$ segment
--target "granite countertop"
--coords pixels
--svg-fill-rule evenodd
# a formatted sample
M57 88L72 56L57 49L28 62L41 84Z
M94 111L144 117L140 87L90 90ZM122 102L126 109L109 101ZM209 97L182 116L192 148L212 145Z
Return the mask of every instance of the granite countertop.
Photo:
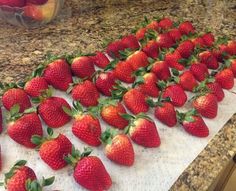
M174 19L179 18L187 19L193 22L197 29L200 30L207 27L212 28L215 35L226 35L236 40L236 27L235 23L236 17L236 0L209 0L205 1L201 0L188 0L184 1L180 0L173 1L167 0L122 0L118 3L114 0L68 0L62 15L49 25L38 29L30 30L16 28L1 21L0 22L0 76L2 82L7 82L25 79L36 66L44 59L44 55L49 51L55 54L61 54L79 49L87 53L102 49L102 40L106 38L116 38L120 35L126 34L146 16L164 15L169 16ZM221 130L211 141L207 146L182 174L170 190L208 190L225 165L232 159L236 152L236 115L234 115Z

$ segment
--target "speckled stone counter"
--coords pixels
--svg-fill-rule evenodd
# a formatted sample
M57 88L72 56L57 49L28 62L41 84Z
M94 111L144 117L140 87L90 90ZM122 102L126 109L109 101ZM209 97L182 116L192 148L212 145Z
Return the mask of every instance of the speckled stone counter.
M164 15L169 16L174 19L179 18L187 19L193 22L197 29L200 30L207 27L211 28L216 35L227 35L236 40L236 0L209 0L205 1L201 0L188 0L184 1L180 0L173 1L163 0L138 0L134 1L130 0L117 1L107 0L86 0L68 0L66 4L65 13L58 17L55 21L48 25L38 29L28 30L20 28L16 28L1 21L0 22L0 81L8 82L25 79L36 66L44 59L44 55L48 52L56 54L61 54L79 49L85 52L93 52L102 48L102 41L106 38L116 38L120 35L126 34L146 16ZM223 168L232 158L236 152L236 115L234 115L217 135L182 174L171 189L174 190L207 190L215 180Z

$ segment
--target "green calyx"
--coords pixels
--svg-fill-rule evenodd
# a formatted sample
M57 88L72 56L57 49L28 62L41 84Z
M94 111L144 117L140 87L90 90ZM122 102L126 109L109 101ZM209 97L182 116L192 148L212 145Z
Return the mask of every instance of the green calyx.
M118 80L116 80L116 85L112 87L114 87L114 90L112 92L112 99L116 99L120 100L124 97L123 96L129 89L123 86L121 82Z
M110 129L106 129L106 131L102 133L101 137L100 138L101 142L106 145L109 144L113 143L112 142L112 139L118 134L118 130L116 129L108 128Z
M53 91L51 87L47 89L46 90L41 92L41 95L39 97L33 98L31 99L34 104L38 104L42 102L46 99L52 97L52 91Z
M190 110L186 112L184 112L182 113L177 110L176 112L177 114L177 118L178 122L182 124L184 121L187 122L185 121L189 122L193 122L195 121L193 117L194 116L198 116L198 114L196 110L197 109L193 109L191 110Z
M52 183L53 185L53 183L55 179L54 175L53 177L47 178L46 180L43 176L42 182L40 182L37 180L33 180L33 181L30 179L29 178L26 182L26 190L29 191L43 191L43 187L50 186Z
M18 88L22 89L24 86L24 82L10 83L1 83L0 81L0 95L2 95L7 91L14 88Z
M128 48L122 51L119 51L121 58L121 60L125 60L135 52L135 51L132 50Z
M116 58L110 62L104 69L104 71L106 71L114 69L117 64L119 61L120 60Z
M79 150L75 149L74 144L72 147L72 153L67 156L64 157L64 160L69 164L75 168L78 162L79 161L83 158L89 156L91 154L92 150L90 147L88 147L84 148L84 150L82 154Z
M192 90L194 91L192 92L197 93L201 95L205 95L206 93L210 93L211 91L207 86L208 83L212 83L215 82L215 78L211 77L209 77L207 78L203 81L198 84L199 85Z

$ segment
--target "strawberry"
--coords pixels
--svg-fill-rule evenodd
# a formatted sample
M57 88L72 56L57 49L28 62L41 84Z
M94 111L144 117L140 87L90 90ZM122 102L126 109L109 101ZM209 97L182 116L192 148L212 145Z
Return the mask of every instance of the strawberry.
M146 27L146 29L150 29L153 30L158 31L159 27L159 25L157 21L151 21Z
M117 83L115 83L116 80L114 72L103 72L99 74L96 79L95 84L96 87L99 92L106 96L111 96L111 91L115 89L114 88L113 86Z
M114 69L114 73L116 78L123 82L129 83L133 83L135 79L135 77L131 74L134 72L133 68L129 62L125 61L119 61L115 67Z
M227 51L230 55L234 56L232 55L236 55L236 41L229 41L227 45Z
M92 57L93 59L94 64L98 67L103 68L103 69L107 67L106 66L111 62L109 60L103 52L101 52L97 51L95 56Z
M219 64L217 60L214 56L210 51L204 51L199 54L199 58L200 62L204 63L205 65L206 63L207 68L212 69L217 69L219 66Z
M140 46L138 41L135 35L126 35L128 36L124 36L121 40L121 41L125 46L125 47L130 49L133 50L139 49Z
M72 110L71 110L67 108L63 108L65 112L69 115L74 118L73 124L72 127L72 131L75 136L84 142L92 146L99 146L101 142L100 141L101 132L101 128L99 120L93 114L89 112L85 112L79 102L73 102L73 106Z
M147 28L140 28L136 33L135 35L136 37L139 41L145 38L145 35L147 31Z
M197 80L199 81L203 81L208 75L209 77L209 72L206 65L202 63L198 62L194 62L196 63L192 63L189 69Z
M132 141L142 146L151 148L160 146L161 142L157 129L155 122L150 118L147 116L143 114L140 114L136 116L134 116L126 114L125 117L130 121L129 125L126 130L128 133Z
M214 35L210 32L208 33L207 33L203 35L202 35L201 39L202 37L204 44L206 47L210 47L213 46L215 40Z
M195 47L200 47L201 48L205 46L205 43L202 37L197 37L190 40L193 42L193 43Z
M185 113L179 113L178 111L178 117L179 121L182 125L185 130L185 131L194 136L201 137L207 137L209 134L209 130L207 126L203 120L202 117L197 114L195 110L192 110Z
M180 73L179 79L178 81L182 88L187 91L191 91L192 92L193 90L198 84L194 76L191 71L188 70L186 71L181 74Z
M173 25L173 21L171 19L167 18L164 18L160 20L158 24L159 28L160 28L164 30L171 28Z
M46 81L56 89L63 90L61 91L66 91L68 88L70 83L72 83L72 76L70 67L66 60L62 59L57 59L53 61L48 62L50 63L45 66L42 66L40 65L37 70L42 70L44 67L44 70L42 74Z
M176 50L179 52L182 58L186 58L190 57L190 56L194 50L194 43L193 45L192 41L188 40L181 42L178 46Z
M16 142L26 147L30 148L34 148L37 146L31 142L31 137L34 135L42 136L43 135L43 131L41 122L38 116L35 112L22 114L24 113L19 113L19 105L15 105L10 111L11 117L10 121L7 125L7 132L11 139L12 139Z
M0 108L0 135L2 133L3 129L3 123L2 110L1 105ZM1 168L0 167L0 169L1 169Z
M74 58L71 64L71 69L73 74L78 77L81 78L91 78L91 76L95 73L94 60L92 57L86 56L80 56L75 58Z
M122 51L126 49L127 48L125 44L120 40L119 40L112 42L108 44L106 51L106 52L110 57L115 58L120 58L120 51Z
M116 133L110 132L112 131L108 129L102 134L101 138L102 142L106 145L105 148L105 155L112 161L118 164L128 166L132 166L134 162L134 150L131 142L127 135L122 134L112 135Z
M184 66L180 63L180 59L182 58L179 52L177 51L176 51L172 53L167 53L165 56L164 60L169 67L174 68L181 71L182 70L184 70Z
M179 30L178 28L173 28L175 29L172 29L168 32L173 41L176 42L180 40L182 36L182 35Z
M118 102L114 100L110 99L109 100L105 99L105 100L100 102L100 104L102 107L100 113L101 116L104 121L108 124L114 127L119 129L123 129L127 126L129 122L121 116L123 115L121 114L126 114L126 111L124 107L121 102Z
M1 0L0 2L0 6L4 6L15 7L21 7L25 6L26 2L25 0Z
M233 88L234 84L234 75L232 71L233 70L231 70L227 68L225 69L224 69L218 72L215 76L216 81L218 82L223 89L228 89L228 90L232 88Z
M152 40L148 41L148 43L143 47L142 51L145 53L146 53L147 56L153 58L157 58L159 53L159 44L155 41L153 40Z
M87 156L91 153L91 149L85 148L84 152L80 154L80 153L77 149L76 151L73 147L72 154L73 155L68 155L65 159L68 163L74 167L74 169L73 176L76 182L85 188L92 191L100 191L107 190L111 187L112 183L110 176L105 168L105 167L102 162L98 157L94 156Z
M154 97L158 97L159 93L159 90L157 86L157 82L158 80L155 74L151 72L147 73L143 74L145 75L139 76L138 75L136 82L132 85L135 86L137 90L138 90L144 94L148 96Z
M33 136L32 138L32 142L37 145L38 145L39 150L39 154L41 158L48 166L54 170L57 170L61 169L67 165L67 164L64 159L65 156L72 153L72 144L68 138L64 135L60 133L57 137L53 136L53 130L49 128L47 129L48 133L48 137L37 136Z
M179 28L178 28L182 35L187 35L193 33L195 33L195 29L192 24L191 22L187 21L183 22L179 25Z
M46 124L47 125L52 128L58 128L63 126L71 120L71 117L66 114L63 110L63 106L64 107L70 108L70 106L65 99L58 97L50 97L42 99L42 100L38 107L38 112L40 116Z
M215 95L211 93L206 93L202 95L202 94L196 96L193 101L192 104L195 109L204 117L212 119L216 117L217 115L218 108L217 99Z
M125 105L133 114L137 114L143 112L147 112L149 109L149 107L147 103L146 102L146 97L143 93L136 89L130 89L125 93L123 97L123 101Z
M209 89L211 92L212 93L216 96L218 102L222 101L225 96L224 92L219 83L215 81L214 82L210 82L206 84Z
M160 121L166 125L170 127L172 127L176 125L177 124L177 120L176 113L175 109L172 103L165 101L159 101L157 102L150 102L152 103L152 107L154 107L154 116Z
M91 81L87 80L83 81L81 81L76 84L75 85L72 90L71 93L71 97L72 95L73 100L78 101L84 106L87 107L91 106L95 106L98 104L98 100L100 96L100 95L95 85Z
M43 91L47 90L49 88L48 85L47 81L42 77L35 77L33 78L25 84L24 89L27 94L32 97L39 97Z
M7 86L9 85L5 85L5 92L3 94L2 99L2 103L5 108L9 111L14 105L18 104L20 107L20 112L24 112L24 110L29 108L31 107L31 103L29 98L25 91L23 89L17 88L16 87L8 89Z
M173 46L174 44L174 40L173 42L172 38L169 33L161 33L163 34L159 34L156 39L157 43L159 44L160 48L169 48Z
M30 3L38 5L42 5L48 2L48 0L26 0L28 4L29 3Z
M171 102L174 106L179 107L183 106L187 100L187 96L182 87L178 84L171 84L169 85L164 89L163 94L163 98L165 98L169 97L171 100Z
M235 78L236 78L236 59L231 59L229 60L230 64L230 69L231 69L233 73Z
M27 184L27 182L31 182L37 179L37 178L33 170L29 167L25 165L26 163L26 161L25 160L21 160L16 162L9 172L5 174L5 186L8 191L26 191L28 190L26 186Z
M135 71L142 67L146 67L149 63L148 60L148 56L142 51L137 51L133 53L127 57L126 62L128 62L131 66L134 71Z
M157 61L153 63L151 68L151 72L152 72L156 75L159 80L166 80L171 77L170 71L168 66L166 62L164 61Z

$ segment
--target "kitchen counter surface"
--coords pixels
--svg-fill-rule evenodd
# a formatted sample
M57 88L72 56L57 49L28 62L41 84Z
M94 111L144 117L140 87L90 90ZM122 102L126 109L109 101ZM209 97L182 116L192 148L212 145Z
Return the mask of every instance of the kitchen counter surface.
M157 1L153 0L137 0L133 1L123 0L117 3L113 0L86 0L68 0L63 14L50 24L41 28L32 30L18 29L1 21L0 22L0 76L2 82L7 82L25 79L38 64L43 61L47 52L55 54L71 53L75 50L81 50L86 53L98 50L102 50L102 41L106 38L116 38L120 35L126 34L140 22L145 15L149 17L160 15L169 16L174 19L179 18L192 21L199 32L203 28L211 28L214 34L219 35L226 35L236 40L236 27L235 23L236 17L236 0L218 0L214 1L188 0L184 1L178 0L174 1L162 0ZM236 115L234 115L214 138L210 142L207 146L182 174L170 190L208 190L225 165L229 162L236 153Z

